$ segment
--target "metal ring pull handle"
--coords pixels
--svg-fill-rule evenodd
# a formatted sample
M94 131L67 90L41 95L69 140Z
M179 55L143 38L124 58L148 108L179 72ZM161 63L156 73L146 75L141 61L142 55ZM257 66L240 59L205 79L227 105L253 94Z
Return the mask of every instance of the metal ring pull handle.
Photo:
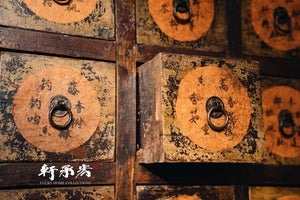
M228 123L228 113L224 108L212 107L208 112L207 118L209 126L215 131L220 132L224 130ZM225 115L226 119L224 124L220 127L214 125L211 121L211 114L215 111L220 111Z
M275 29L279 30L282 34L287 34L291 33L292 26L292 22L288 14L288 11L283 7L277 7L274 11L273 18L274 16L274 23ZM281 27L285 24L288 25L288 28L284 29Z
M189 0L173 0L173 4L174 8L173 12L174 16L179 23L185 24L189 22L192 16L192 9L191 11ZM187 13L188 11L189 16L185 19L179 17L177 13L179 12L182 13Z
M68 4L72 1L70 0L54 0L54 2L58 3L56 4L64 5Z
M281 133L284 137L288 139L289 138L293 137L293 136L296 132L297 127L296 126L294 122L293 117L291 112L287 110L281 110L279 114L278 115L279 129ZM293 129L292 133L286 133L284 130L284 128L288 128L290 127L294 128Z
M72 113L70 109L71 108L68 108L64 102L60 101L59 101L57 105L52 108L49 113L49 120L51 125L55 128L60 130L64 130L68 128L70 126L72 119ZM53 120L53 116L56 111L67 111L67 112L69 116L68 122L63 125L59 125L54 122Z

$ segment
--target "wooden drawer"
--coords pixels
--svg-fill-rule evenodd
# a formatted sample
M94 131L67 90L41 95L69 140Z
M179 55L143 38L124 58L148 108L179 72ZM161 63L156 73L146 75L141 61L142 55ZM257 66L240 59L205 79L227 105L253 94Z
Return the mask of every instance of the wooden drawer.
M174 8L172 4L172 0L168 0L160 1L159 3L153 0L136 0L137 36L137 44L154 45L175 48L182 48L195 49L204 51L221 52L225 51L226 41L225 0L219 0L215 1L211 0L207 0L202 2L194 1L190 3L191 9L194 15L190 20L194 22L189 22L184 24L178 23L172 13ZM149 4L152 9L149 12Z
M142 163L169 162L234 162L259 163L263 161L265 156L265 151L260 84L258 78L258 63L234 60L171 54L159 54L152 60L141 66L139 70L139 116L140 148L137 153L138 161ZM216 97L220 98L221 102L210 101ZM218 105L223 103L224 111ZM226 124L226 115L229 119ZM212 116L212 112L218 115Z
M160 200L164 199L165 200L234 200L234 191L233 186L137 186L137 200Z
M276 1L266 0L262 1L258 0L245 0L241 1L242 29L242 41L243 53L247 55L265 56L269 57L288 58L299 58L300 54L300 28L299 24L300 18L299 12L300 12L300 2L295 0L289 1ZM286 33L279 30L288 31L288 27L283 24L278 29L274 22L276 18L275 11L279 7L283 7L288 13L288 17L286 14L282 17L291 23L291 31ZM283 22L288 24L288 22Z
M37 1L31 0L2 0L0 3L0 24L2 25L42 31L67 34L105 39L114 39L115 35L114 16L114 7L113 0L93 0L73 1L69 4L65 5L61 5L52 0Z
M293 165L300 165L300 81L296 79L289 79L263 76L261 81L263 90L262 92L264 115L266 145L269 152L269 157L267 160L274 163ZM280 126L280 122L285 122L287 127L283 126Z
M101 199L106 200L113 200L114 198L114 187L112 186L87 186L85 187L73 187L55 188L33 189L27 189L5 190L0 190L0 193L1 199L6 200L10 199L11 200L17 200L38 199L43 199L47 200L56 199L86 199L97 200Z
M109 161L114 161L115 139L115 64L96 61L80 60L28 54L23 54L2 52L1 57L1 102L0 119L1 123L0 156L0 161L81 161L94 161L98 160Z
M272 199L281 200L299 200L300 198L300 188L278 187L250 187L249 190L249 200L274 200Z

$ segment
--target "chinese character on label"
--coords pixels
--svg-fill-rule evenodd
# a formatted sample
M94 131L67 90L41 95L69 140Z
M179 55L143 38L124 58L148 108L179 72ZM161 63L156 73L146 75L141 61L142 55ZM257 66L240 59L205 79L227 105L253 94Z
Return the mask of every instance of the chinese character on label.
M88 165L83 164L78 168L80 169L76 172L78 173L76 177L75 177L76 179L79 175L80 176L86 175L87 177L91 177L91 172L87 169L94 169L92 168Z
M41 171L40 175L39 173L38 176L42 176L45 177L47 172L48 174L49 172L50 176L49 178L52 182L54 180L55 176L54 172L58 170L58 169L55 168L55 166L51 166L50 169L45 163L41 168L40 172Z

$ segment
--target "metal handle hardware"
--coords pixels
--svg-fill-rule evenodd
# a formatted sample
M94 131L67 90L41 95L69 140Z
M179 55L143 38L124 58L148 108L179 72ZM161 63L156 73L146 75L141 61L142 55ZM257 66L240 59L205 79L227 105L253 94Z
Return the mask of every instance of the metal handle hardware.
M189 22L192 16L192 11L191 9L189 0L173 0L173 6L174 8L173 12L174 16L179 23L185 24ZM184 19L179 17L177 13L179 12L180 13L188 13L189 15L188 17Z
M58 3L56 4L64 5L68 4L73 0L54 0L54 2Z
M51 125L55 128L60 130L64 130L68 128L70 126L72 119L71 104L69 100L66 97L59 95L52 97L49 103L49 111L50 109L49 116L49 120ZM53 120L53 116L60 117L64 117L68 114L69 115L69 119L68 120L64 125L60 125L56 124Z
M294 122L292 113L290 111L286 110L281 110L279 114L278 115L279 129L281 133L284 137L288 139L289 138L293 137L293 136L296 132L296 126ZM283 128L288 128L290 127L294 128L293 129L292 133L289 134L285 132Z
M274 19L274 26L277 31L281 32L281 34L287 34L291 33L292 23L292 22L288 14L288 11L283 7L277 7L274 11L273 15ZM282 25L287 25L288 27L284 29L283 27L282 29Z
M225 110L224 105L224 104L221 99L215 96L213 96L208 99L206 103L206 110L208 114L207 116L208 124L214 131L220 132L224 130L228 123L228 112ZM224 114L226 119L224 124L220 127L216 126L211 122L211 118L217 119L221 117Z

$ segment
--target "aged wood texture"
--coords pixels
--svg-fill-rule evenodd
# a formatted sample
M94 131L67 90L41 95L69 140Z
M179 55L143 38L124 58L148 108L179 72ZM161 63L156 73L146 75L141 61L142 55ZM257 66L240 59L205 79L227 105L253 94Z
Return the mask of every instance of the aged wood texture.
M134 178L135 166L136 142L136 49L135 44L136 40L135 35L135 0L115 0L116 10L116 20L117 30L116 34L117 50L116 60L117 62L117 125L116 144L116 171L115 198L125 200L135 200L135 182Z
M268 160L276 160L277 163L284 164L299 164L299 149L298 145L299 141L299 118L297 118L299 110L298 100L299 100L300 81L297 79L289 79L274 77L263 76L261 79L263 91L262 94L263 99L264 119L265 126L266 144L270 152ZM279 126L278 115L282 109L287 109L291 112L293 116L293 120L296 126L295 134L290 138L286 138L280 133ZM291 128L285 129L284 127L284 131L288 133L292 132Z
M233 186L137 186L137 200L184 200L182 199L191 200L234 200L233 190Z
M274 21L273 17L274 9L278 6L286 7L285 3L286 4L293 4L299 1L293 1L286 3L283 0L270 3L266 6L261 7L257 7L261 5L254 2L252 5L253 0L247 0L241 1L242 25L242 43L243 53L247 55L264 56L272 57L289 58L298 58L300 54L299 41L299 36L296 38L294 38L288 36L280 36L280 34L275 35L274 39L265 38L272 35L272 30L276 32L274 26ZM299 26L297 18L300 16L296 14L293 18L292 32L294 32L298 35L299 30ZM287 8L290 16L294 14L299 12L299 6L294 6L291 8ZM284 46L291 42L293 40L298 41L292 47L292 49L288 49ZM259 14L252 15L250 14L254 14L251 10L252 6L251 5L258 8ZM256 27L253 27L253 23L259 27L263 30L256 30L255 32ZM281 47L276 44L282 42ZM276 45L278 49L274 49ZM290 42L283 42L286 40ZM266 20L261 22L260 20ZM284 26L283 29L287 29ZM290 47L292 45L287 45ZM260 35L262 38L261 40ZM266 8L266 10L263 9Z
M9 53L2 53L1 58L1 102L1 157L1 161L77 161L81 160L88 161L102 160L111 161L114 159L115 140L115 65L112 63L107 63L94 61L78 60L25 54ZM92 135L89 140L79 147L68 152L62 153L51 153L37 148L23 138L15 124L12 112L12 106L16 93L24 80L34 73L42 69L44 70L48 68L54 69L56 67L64 67L77 71L73 74L80 74L86 81L90 82L96 94L96 97L100 106L97 129ZM63 95L70 96L70 92L77 96L80 91L75 84L68 85L67 91L61 91L58 85L57 93L52 95ZM40 85L41 89L48 90L54 86L56 81L51 82L51 80L41 79L34 84ZM28 106L38 110L40 101L42 105L46 105L50 102L42 102L38 97L33 94L33 100ZM32 130L33 134L42 135L50 133L51 127L47 125L47 128L42 127L42 132L38 129ZM37 115L22 119L38 126L40 120L37 112ZM74 113L81 109L82 111L90 105L78 104L78 99L72 107ZM71 126L76 126L79 128L83 121L74 119ZM33 88L25 88L29 94ZM64 129L62 136L67 136ZM86 134L84 131L80 134Z
M55 171L53 181L50 180L51 174L47 173L45 177L41 175L37 176L41 173L41 169L44 164L42 163L8 163L0 164L0 187L22 187L26 186L35 187L33 186L51 187L56 185L60 185L64 186L69 185L92 185L90 184L106 185L115 184L115 163L65 163L59 162L61 163L45 163L49 167L55 166L59 171ZM87 165L94 169L87 169L91 172L90 177L85 176L78 176L76 179L77 171L82 164ZM67 178L60 176L60 171L65 165L71 165L74 171L74 175L69 174Z
M163 33L177 41L195 41L205 35L210 28L211 25L214 18L214 13L215 9L214 0L207 0L199 2L200 1L194 1L188 4L191 10L191 13L187 12L181 12L176 10L180 10L180 4L175 9L172 0L163 0L158 2L154 0L148 0L149 10L153 19ZM183 23L175 18L174 11L179 19L188 19L190 13L191 16L187 23Z
M263 126L262 115L260 85L258 81L258 68L256 62L249 62L233 60L212 58L207 57L187 56L176 54L160 54L151 61L142 66L139 71L140 117L140 132L141 148L138 152L137 156L140 162L144 163L163 162L243 162L254 163L263 162L265 150ZM251 112L251 119L249 127L245 136L240 143L233 148L225 151L213 152L204 149L197 145L185 134L178 121L176 106L179 84L188 73L197 68L207 67L213 65L230 71L238 78L247 92L250 100ZM226 80L213 80L218 82L220 88L226 88ZM199 134L207 134L205 127L199 130ZM201 108L202 112L206 112L205 108ZM233 133L228 139L232 139ZM226 131L230 128L226 126Z
M16 28L0 27L0 46L1 48L31 52L46 53L75 57L80 57L97 59L102 60L115 61L115 51L116 45L114 41L110 41L88 38L83 38L71 36L40 32Z
M114 24L114 15L113 0L98 0L91 13L86 18L82 19L83 15L79 18L76 17L76 20L81 20L73 23L65 23L68 21L75 15L78 15L78 8L71 5L64 9L61 11L67 13L63 20L54 19L50 18L50 20L58 21L62 23L53 22L43 18L45 15L54 15L59 16L59 11L55 9L54 13L50 13L48 9L47 13L43 12L41 17L33 12L39 12L45 8L53 10L49 6L56 6L54 2L50 0L43 1L37 6L42 8L39 8L34 9L34 11L30 10L22 0L4 0L0 2L0 24L2 25L42 31L60 33L72 35L76 35L88 37L92 37L104 39L114 39L115 35ZM38 4L38 1L32 1L26 0L26 3L33 2L28 7L34 8L31 6ZM87 4L87 0L81 3ZM76 2L77 4L82 2ZM47 17L49 20L49 16Z
M272 199L279 200L296 200L300 199L300 189L298 188L278 187L250 187L249 190L249 200L274 200ZM290 197L293 196L293 198Z
M57 199L55 200L73 199L82 199L97 200L101 199L106 200L114 200L114 186L96 186L84 187L80 187L70 187L60 188L38 189L27 189L5 190L0 190L1 199L6 200L29 200L27 199L35 200L39 200L41 199L46 200L50 200Z
M211 26L206 35L195 41L191 41L181 42L175 40L163 33L152 18L149 9L148 0L137 0L136 4L137 18L137 44L153 45L157 45L167 47L177 48L194 49L204 51L221 52L225 51L226 41L226 36L225 7L225 1L219 0L215 3L215 15L214 20ZM195 24L193 28L197 27L199 25ZM185 35L183 32L181 35ZM192 40L195 40L194 36ZM182 36L182 38L186 36ZM200 4L201 7L201 1Z

